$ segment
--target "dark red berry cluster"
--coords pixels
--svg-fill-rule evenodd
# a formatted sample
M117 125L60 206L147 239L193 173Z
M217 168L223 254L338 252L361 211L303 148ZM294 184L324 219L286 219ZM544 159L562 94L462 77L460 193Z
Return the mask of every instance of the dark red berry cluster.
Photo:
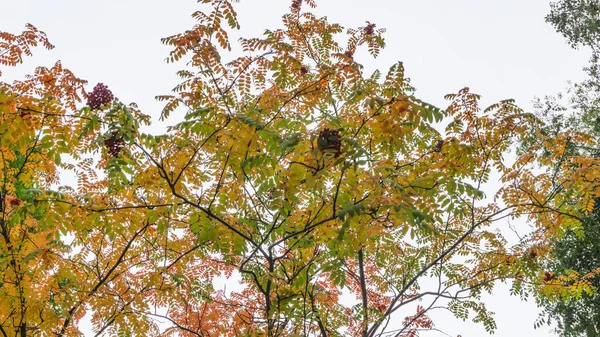
M293 0L291 5L292 9L296 10L300 9L300 8L302 4L302 0Z
M113 133L110 138L108 138L104 140L104 144L107 148L110 155L114 157L118 157L121 151L124 147L125 143L122 136L121 137L117 137L117 132L113 132Z
M374 23L371 23L364 28L364 32L365 34L370 36L374 34L374 30L376 26Z
M92 92L88 94L87 105L93 110L99 109L104 105L113 101L114 97L113 93L109 90L107 86L102 83L98 83L94 88Z
M341 139L339 131L326 128L321 130L319 134L318 141L319 150L323 152L327 151L328 152L333 152L336 158L341 155Z

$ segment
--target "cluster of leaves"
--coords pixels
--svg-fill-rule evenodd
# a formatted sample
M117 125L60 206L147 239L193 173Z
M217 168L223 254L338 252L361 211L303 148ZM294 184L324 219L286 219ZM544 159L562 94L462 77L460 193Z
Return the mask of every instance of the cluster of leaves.
M0 32L0 65L7 66L14 66L23 62L23 55L28 56L32 56L32 48L41 45L48 49L52 49L54 47L48 40L44 32L40 31L31 24L27 24L25 31L17 35L6 32Z
M25 81L0 86L3 214L0 262L6 270L0 295L0 331L5 334L78 335L77 321L89 314L97 334L210 336L378 336L386 332L398 336L416 336L420 330L435 328L428 312L445 307L458 317L483 323L489 332L495 329L494 320L481 301L481 293L491 291L495 281L513 279L516 292L528 285L548 286L536 260L547 255L553 237L576 225L580 209L563 186L580 186L582 196L591 195L594 187L585 180L588 161L571 161L557 172L539 172L536 165L561 158L568 141L560 137L552 144L556 154L538 155L547 143L529 141L527 150L514 161L505 158L514 141L526 137L534 119L507 100L481 110L478 96L466 89L446 97L450 103L445 111L419 100L404 75L402 63L393 64L385 75L378 71L368 76L353 55L361 47L376 57L384 46L383 30L368 22L365 26L346 30L303 9L315 5L312 0L293 1L280 29L267 30L261 38L240 39L245 56L231 58L229 30L240 28L232 0L201 0L204 8L192 15L199 22L189 31L162 39L172 50L167 61L189 60L172 95L158 96L166 104L161 117L175 116L180 120L163 135L142 134L138 127L150 119L134 107L115 100L81 108L76 105L86 96L82 82L58 64L52 69L41 68ZM495 224L526 215L536 230L516 247L509 247ZM76 172L78 184L52 193L59 168ZM492 201L487 201L481 188L496 173L504 184ZM235 291L220 290L214 280L218 277L241 279ZM575 134L571 139L586 141L585 135ZM30 47L37 41L28 37L24 43ZM163 331L157 320L170 323Z

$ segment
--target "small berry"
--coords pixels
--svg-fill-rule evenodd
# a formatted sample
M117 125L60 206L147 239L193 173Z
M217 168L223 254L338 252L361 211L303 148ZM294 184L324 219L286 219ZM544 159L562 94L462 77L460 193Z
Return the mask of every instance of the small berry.
M11 206L20 206L21 204L21 200L17 198L12 198L9 202Z

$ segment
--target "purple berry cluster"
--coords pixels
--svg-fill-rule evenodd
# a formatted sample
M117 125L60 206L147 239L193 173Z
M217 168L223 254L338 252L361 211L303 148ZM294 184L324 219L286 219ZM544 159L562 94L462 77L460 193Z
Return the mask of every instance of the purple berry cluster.
M370 36L374 34L374 30L376 26L374 23L370 23L372 24L368 24L364 29L364 34Z
M117 132L113 132L113 133L110 138L108 138L104 140L104 144L107 148L110 155L114 157L118 157L122 149L124 148L125 144L123 137L117 137Z
M92 92L88 94L87 104L92 110L96 110L101 109L102 106L113 101L114 97L113 93L109 90L107 86L102 83L98 83L94 88Z
M339 131L326 128L319 131L318 141L319 149L323 152L333 152L336 158L341 155L341 139Z

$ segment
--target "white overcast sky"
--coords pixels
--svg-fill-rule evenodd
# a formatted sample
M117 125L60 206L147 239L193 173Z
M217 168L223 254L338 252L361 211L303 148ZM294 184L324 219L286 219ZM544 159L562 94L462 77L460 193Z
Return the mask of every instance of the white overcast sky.
M384 71L394 62L402 60L419 98L445 108L443 96L467 86L473 91L482 95L485 104L512 97L522 107L530 111L533 98L564 91L568 81L581 81L588 56L587 50L575 51L569 48L563 38L543 20L549 9L549 0L319 0L317 13L348 27L361 26L367 20L387 29L386 40L388 46L376 60L362 59L369 71L378 68ZM47 33L57 48L51 51L36 50L33 58L14 70L4 70L4 80L19 78L38 65L50 66L58 59L75 74L90 81L90 88L98 82L106 83L124 102L136 102L145 112L157 117L162 105L152 98L158 94L166 94L178 82L174 74L178 65L168 65L163 61L168 49L160 44L159 38L186 30L193 24L189 14L199 8L194 0L0 0L0 31L19 32L30 22ZM499 286L486 302L496 314L498 329L495 336L553 336L547 329L533 330L533 322L539 312L533 303L509 296L506 287ZM242 0L238 7L242 29L240 36L256 36L264 30L278 25L280 16L289 6L290 0ZM456 320L447 314L435 314L435 325L453 336L474 337L487 336L482 326ZM443 336L438 333L425 336Z

